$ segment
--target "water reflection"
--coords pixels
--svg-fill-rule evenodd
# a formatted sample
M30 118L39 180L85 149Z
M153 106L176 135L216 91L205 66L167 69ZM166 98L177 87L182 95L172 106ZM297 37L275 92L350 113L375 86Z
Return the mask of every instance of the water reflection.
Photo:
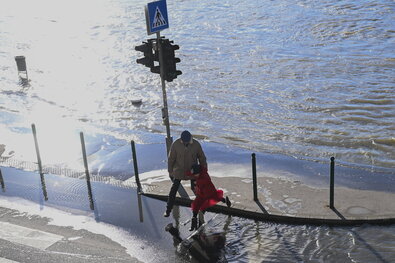
M395 233L395 226L384 227L368 225L364 225L350 228L336 227L326 227L282 225L234 218L227 233L228 246L227 256L230 262L390 262L395 255L395 251L392 240L386 239L390 236L394 241Z
M142 204L141 195L139 191L137 191L138 208L139 214L139 218L140 222L143 222L144 221L144 217Z

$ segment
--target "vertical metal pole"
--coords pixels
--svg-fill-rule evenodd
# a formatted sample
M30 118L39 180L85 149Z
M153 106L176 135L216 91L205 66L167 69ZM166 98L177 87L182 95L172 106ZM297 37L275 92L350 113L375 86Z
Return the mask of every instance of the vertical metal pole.
M43 194L46 201L48 200L46 188L45 183L44 175L42 170L42 166L40 154L37 137L36 133L36 129L35 124L33 124L31 125L34 139L36 152L38 165L39 172L41 181Z
M87 185L88 189L88 193L89 197L90 205L91 210L94 210L94 205L92 195L92 191L90 182L90 178L88 166L87 158L83 132L80 132L80 137L82 149L83 158L85 170Z
M139 194L142 190L139 178L139 176L136 153L135 144L135 143L132 139L131 143L132 153L134 169L136 184L137 182L137 184Z
M5 192L5 186L4 181L1 170L0 168L0 181L3 192Z
M36 152L38 164L39 173L41 174L42 172L42 166L40 154L39 149L38 142L36 134L36 129L35 124L33 124L31 125L34 138Z
M171 144L172 144L172 138L170 134L170 126L168 110L167 99L166 90L164 66L163 53L162 47L160 41L160 31L156 33L157 35L157 47L159 51L159 55L160 71L162 90L163 96L163 102L162 117L166 127L166 135L167 133L166 142L167 154L169 153Z
M256 157L255 153L252 153L251 158L252 156L252 169L253 185L253 197L254 201L256 201L258 200L257 193L257 185L256 168Z
M335 158L333 157L331 157L330 160L331 160L330 167L330 208L334 208L334 167L335 163L334 162Z
M137 193L138 204L139 212L139 218L140 222L143 222L144 218L143 217L143 209L142 204L141 195L138 191Z

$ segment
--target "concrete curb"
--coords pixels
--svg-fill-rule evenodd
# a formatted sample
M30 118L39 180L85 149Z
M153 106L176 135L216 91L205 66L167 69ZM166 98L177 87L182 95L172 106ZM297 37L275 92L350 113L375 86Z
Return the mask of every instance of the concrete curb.
M269 214L267 212L259 213L230 207L230 208L224 206L216 205L206 210L212 212L225 214L256 220L273 222L273 223L305 225L317 225L340 226L355 226L364 224L379 225L388 225L395 224L395 218L366 219L335 219L319 218L297 217L286 216ZM186 207L190 207L192 200L184 198L176 197L175 204ZM166 195L162 195L146 193L141 194L147 197L152 198L166 202L168 197Z

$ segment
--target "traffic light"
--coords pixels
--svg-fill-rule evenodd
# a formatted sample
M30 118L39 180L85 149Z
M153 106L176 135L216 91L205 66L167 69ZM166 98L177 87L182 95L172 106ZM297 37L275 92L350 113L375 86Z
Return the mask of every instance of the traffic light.
M175 57L175 50L176 50L180 49L178 45L172 45L173 41L171 41L168 39L160 39L163 57L164 66L164 70L165 74L164 77L166 81L170 82L174 80L177 76L182 74L182 72L176 68L176 63L178 63L181 61L180 59Z
M135 47L135 51L139 51L144 53L144 57L136 60L136 62L150 68L150 71L153 73L160 74L161 70L161 67L163 67L164 75L164 79L169 82L173 81L177 76L182 74L182 72L176 68L176 63L179 63L181 60L175 57L175 50L179 49L179 45L172 45L173 41L164 38L160 38L159 43L157 39L149 39L141 45ZM163 58L163 65L160 64L159 59L159 53L158 44L162 45L161 46ZM157 62L155 66L155 61L159 62L159 67Z
M156 39L153 45L154 53L154 61L157 61L159 63L158 66L155 66L155 65L149 70L153 73L160 74L160 65L161 67L160 62L159 55L158 42ZM163 40L163 37L162 38Z
M136 62L150 68L154 67L154 62L155 58L152 47L153 49L152 40L150 39L149 38L148 42L143 42L143 44L135 47L135 51L139 51L144 53L144 57L142 58L137 59Z
M151 67L150 71L153 73L160 74L160 66L155 66Z

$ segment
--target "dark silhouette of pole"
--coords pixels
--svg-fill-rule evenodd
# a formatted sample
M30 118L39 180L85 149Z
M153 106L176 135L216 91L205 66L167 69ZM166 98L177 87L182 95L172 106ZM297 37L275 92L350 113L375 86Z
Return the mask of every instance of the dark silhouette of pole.
M34 139L36 152L38 165L38 168L40 176L44 198L46 201L48 200L46 188L45 183L44 175L42 170L42 166L40 154L37 137L36 133L36 129L35 124L33 124L31 125Z
M168 109L167 97L166 90L165 77L165 73L163 55L163 48L162 48L160 39L161 39L160 35L160 31L158 31L157 34L157 45L159 53L160 70L161 82L162 89L163 101L162 115L163 121L166 127L166 133L167 135L166 140L166 144L167 154L169 154L170 148L173 141L173 138L171 137L170 130L170 125Z
M330 208L334 208L334 169L335 161L334 163L335 158L333 157L331 157L330 160L331 160L330 165Z
M257 185L256 168L256 157L255 153L252 153L251 158L252 156L252 169L253 185L253 197L254 201L256 201L258 200L257 193Z
M85 170L87 185L88 189L88 193L89 197L90 205L91 210L94 210L94 205L93 201L91 185L90 180L90 176L89 172L85 146L84 136L82 132L80 132L80 136L82 149L83 158Z
M143 222L144 219L143 214L143 209L142 204L141 195L138 191L137 193L138 206L139 210L139 218L140 222Z
M0 168L0 181L3 192L5 192L5 186L4 181L1 170Z
M132 155L134 168L135 180L138 188L138 192L142 192L141 184L139 179L139 175L137 161L135 145L135 143L132 139L131 143Z

